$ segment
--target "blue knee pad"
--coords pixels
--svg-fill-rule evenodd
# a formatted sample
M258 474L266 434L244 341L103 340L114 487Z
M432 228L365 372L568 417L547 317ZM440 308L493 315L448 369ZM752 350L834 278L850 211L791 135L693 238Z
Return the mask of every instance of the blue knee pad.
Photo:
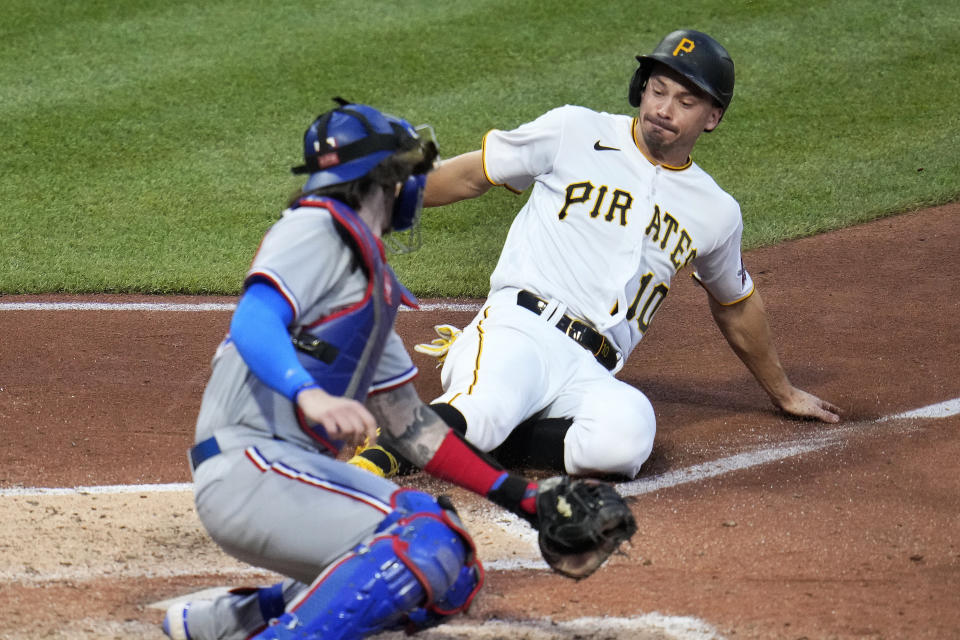
M402 489L394 494L392 501L395 509L385 521L391 520L400 523L396 514L407 514L412 512L421 516L428 514L438 517L450 529L457 533L465 544L464 549L466 556L450 585L444 590L434 583L431 596L426 604L408 613L402 626L409 633L439 624L443 619L466 610L481 587L484 575L482 566L476 558L476 551L472 539L464 528L449 498L442 496L436 501L430 495L417 491ZM442 565L449 568L451 563L444 560L444 554L440 554L426 546L418 545L413 547L409 559L416 561L418 566ZM411 518L400 516L403 521ZM419 557L426 552L428 557Z
M328 567L288 611L255 638L281 640L306 639L342 640L362 638L384 630L403 628L414 630L435 624L444 617L466 610L482 583L482 567L475 561L475 546L453 510L448 511L429 495L418 491L400 489L390 498L394 509L380 525L371 540L354 548Z

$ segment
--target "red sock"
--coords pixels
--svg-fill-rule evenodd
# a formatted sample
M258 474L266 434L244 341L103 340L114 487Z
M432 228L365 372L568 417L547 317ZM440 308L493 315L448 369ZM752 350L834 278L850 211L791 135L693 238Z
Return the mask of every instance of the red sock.
M434 456L423 469L430 474L489 498L498 504L519 515L529 516L536 513L537 484L498 468L468 446L455 431L450 430Z
M477 493L485 497L497 481L505 472L501 469L496 468L478 455L451 429L433 457L423 469L430 474Z

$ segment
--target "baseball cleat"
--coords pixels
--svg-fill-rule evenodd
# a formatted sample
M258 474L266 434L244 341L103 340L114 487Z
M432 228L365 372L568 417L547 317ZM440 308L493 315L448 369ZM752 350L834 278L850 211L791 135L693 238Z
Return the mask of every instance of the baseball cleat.
M400 464L396 456L379 445L365 445L358 448L355 454L348 462L353 465L372 473L380 477L389 479L397 476L400 468Z
M165 635L172 640L193 640L188 630L187 621L187 613L191 605L190 601L171 605L167 610L162 625L162 629Z
M365 443L356 449L353 457L349 459L348 463L363 469L380 477L388 479L400 476L406 476L418 472L419 468L408 461L393 448L385 444L371 445Z

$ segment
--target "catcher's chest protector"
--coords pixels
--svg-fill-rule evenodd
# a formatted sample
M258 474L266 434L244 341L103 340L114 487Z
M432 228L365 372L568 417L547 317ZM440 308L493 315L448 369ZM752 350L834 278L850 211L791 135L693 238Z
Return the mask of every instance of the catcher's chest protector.
M334 314L302 328L293 336L299 360L319 384L329 393L353 398L361 402L365 400L400 304L416 305L415 298L400 283L385 260L381 244L353 210L326 197L302 200L296 206L322 207L328 210L336 222L353 240L353 249L368 278L368 285L362 300Z

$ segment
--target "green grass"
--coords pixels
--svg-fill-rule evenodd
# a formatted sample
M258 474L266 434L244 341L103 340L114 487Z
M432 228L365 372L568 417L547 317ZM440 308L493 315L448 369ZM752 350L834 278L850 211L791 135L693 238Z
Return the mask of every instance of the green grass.
M302 131L336 94L435 126L444 157L475 149L488 128L511 128L565 102L627 114L626 89L638 53L649 51L666 32L683 25L707 31L726 44L737 64L736 97L719 130L701 138L694 157L743 205L747 248L850 225L892 213L955 200L960 196L960 118L955 96L960 56L960 13L952 0L914 2L849 0L692 2L679 3L480 0L469 2L362 2L91 0L67 3L44 0L5 0L0 39L0 293L71 292L235 293L261 236L299 182L287 170L299 160ZM525 198L497 189L479 200L425 211L424 250L393 260L402 279L419 295L482 296L511 219Z

